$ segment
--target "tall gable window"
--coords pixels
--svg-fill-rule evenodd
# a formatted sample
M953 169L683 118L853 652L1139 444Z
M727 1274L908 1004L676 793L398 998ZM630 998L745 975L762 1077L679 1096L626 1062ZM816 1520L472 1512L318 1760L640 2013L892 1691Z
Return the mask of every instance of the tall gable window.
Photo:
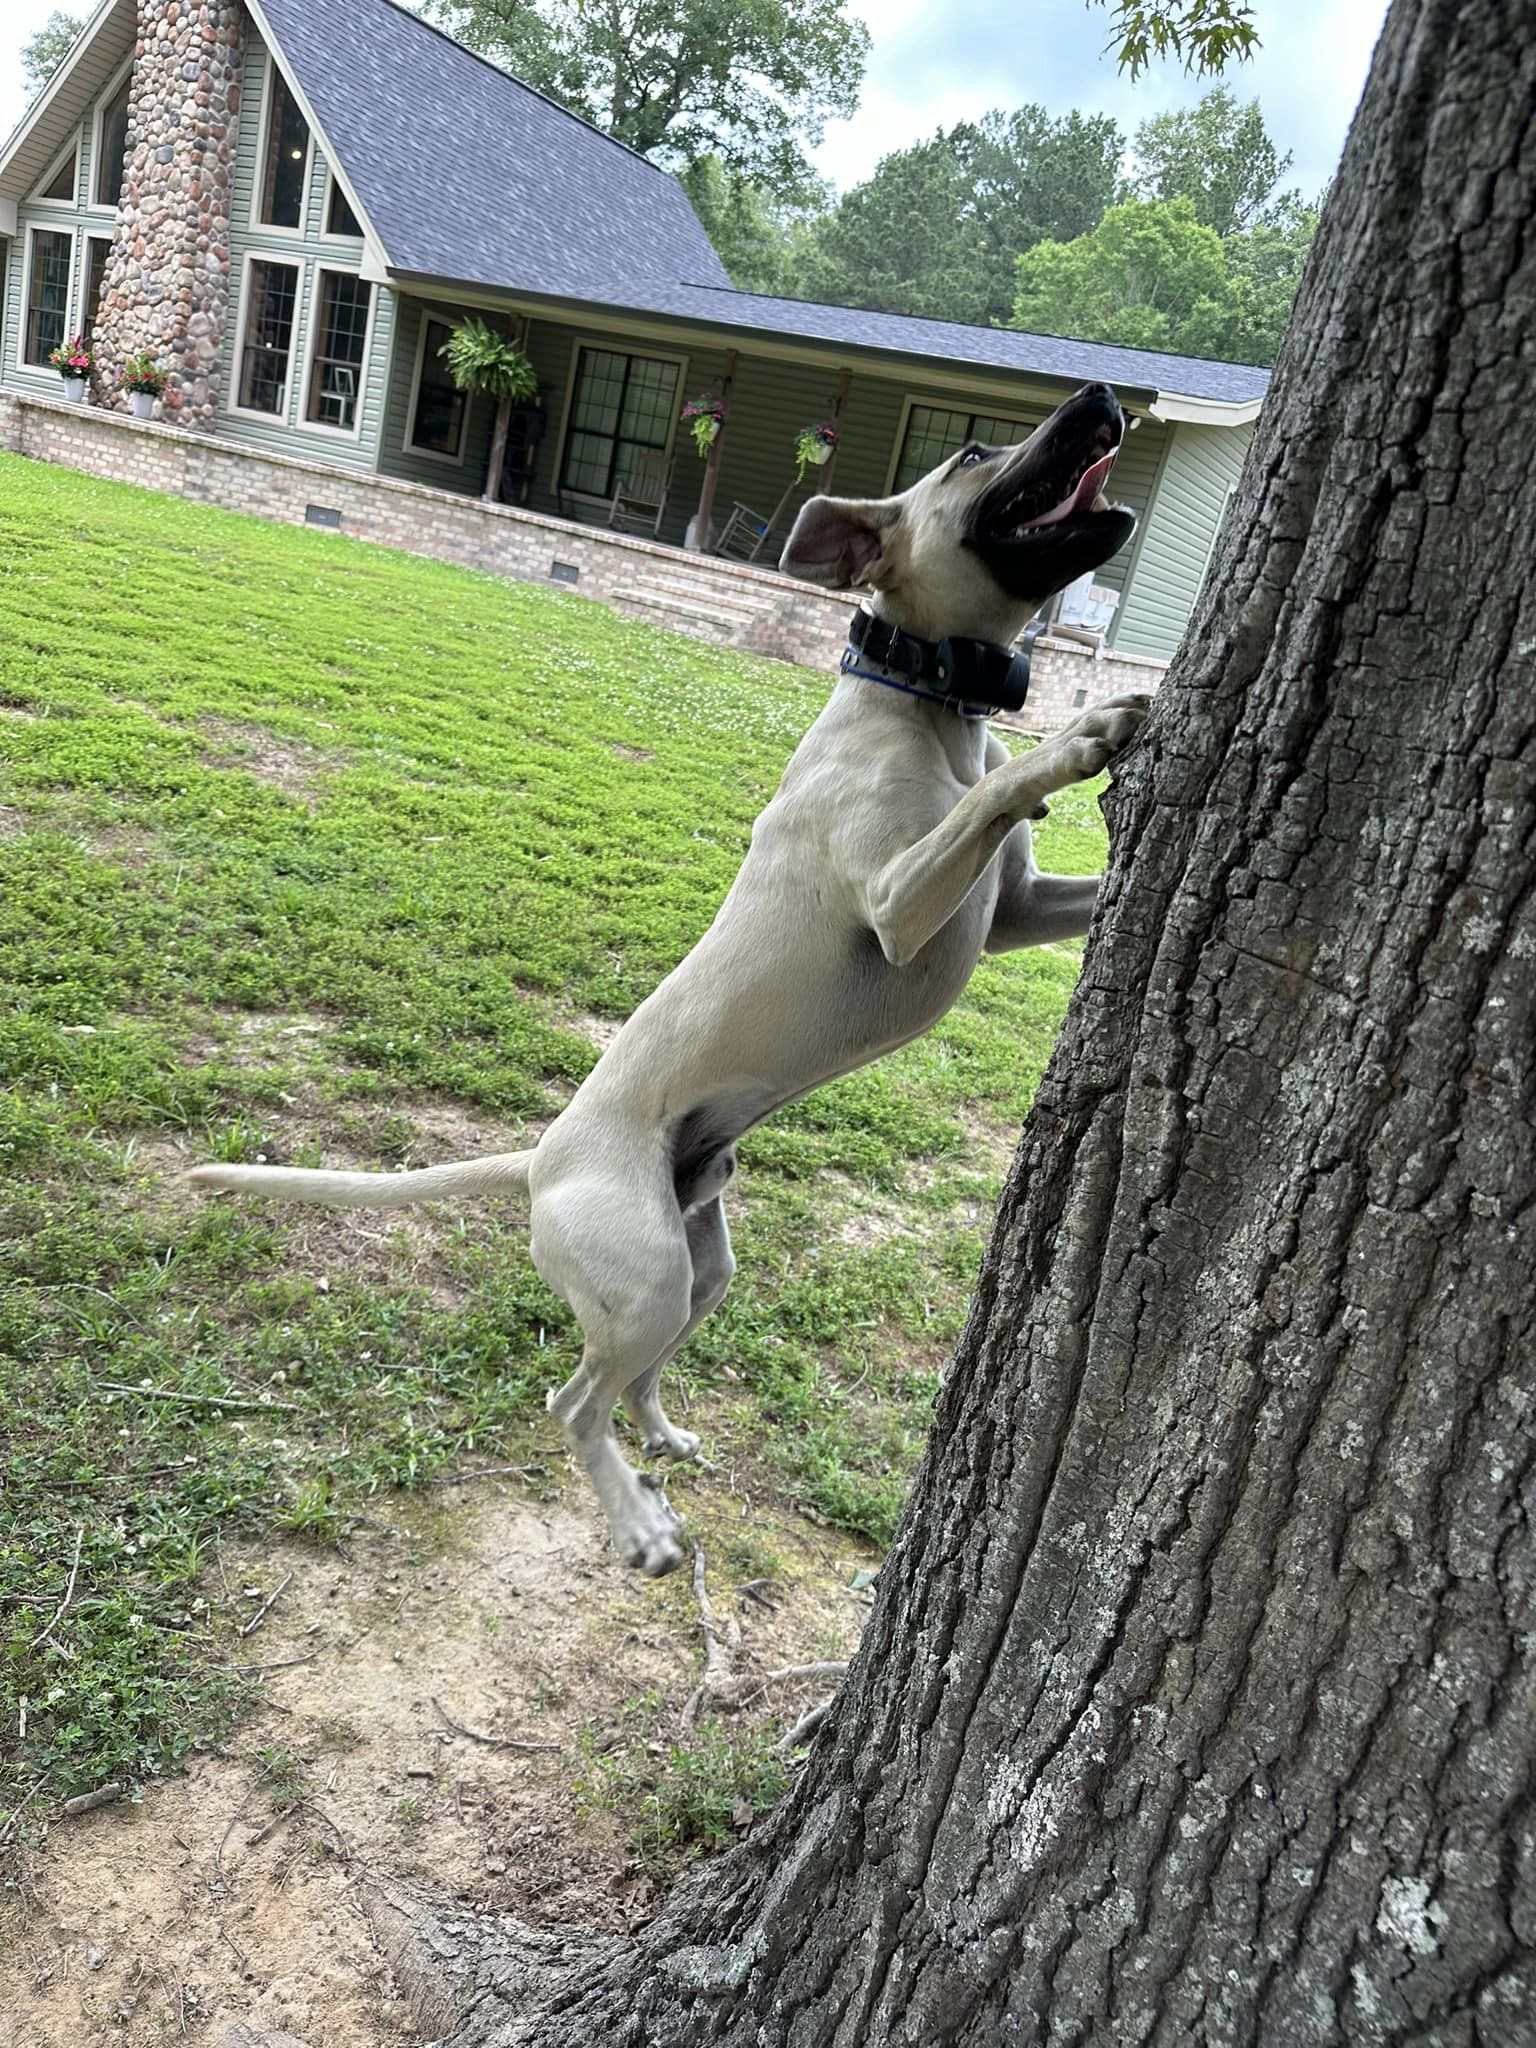
M678 364L585 347L579 353L560 477L560 489L607 499L630 471L637 454L666 450L677 408Z
M276 64L270 64L267 104L267 127L258 213L261 223L293 230L301 226L309 158L309 127Z
M237 403L242 410L282 417L286 415L299 282L298 266L257 259L249 263L242 323Z
M50 353L67 339L67 320L74 242L70 233L36 229L32 230L25 314L23 360L29 364L46 367Z
M313 321L314 329L304 416L307 422L353 433L361 394L372 286L354 273L321 269Z
M1026 437L1036 423L1010 418L979 415L915 404L911 408L891 490L902 492L971 441L1000 446L1012 445Z
M362 238L364 231L339 182L332 176L329 187L325 231L329 236Z
M73 145L55 167L51 175L35 196L42 201L61 202L72 205L75 199L78 165L78 145Z
M414 450L457 461L462 457L467 413L466 395L455 386L446 368L442 352L451 338L452 328L444 321L428 318L424 320L418 359L416 389L412 410L408 445Z
M97 131L96 157L93 185L93 197L96 205L115 209L120 201L124 181L128 131L129 100L131 73L102 108Z

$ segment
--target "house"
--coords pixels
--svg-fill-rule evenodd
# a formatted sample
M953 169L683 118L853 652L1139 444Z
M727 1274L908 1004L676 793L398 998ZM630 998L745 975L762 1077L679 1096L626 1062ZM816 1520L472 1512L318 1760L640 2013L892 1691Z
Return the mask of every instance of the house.
M1141 514L1136 542L1097 579L1115 607L1103 641L1062 642L1061 710L1156 675L1180 640L1269 378L1257 369L737 292L675 179L387 0L106 0L0 154L0 445L510 570L575 583L668 625L813 658L839 643L847 600L822 600L772 573L773 541L811 489L875 496L903 487L968 439L1015 440L1085 379L1110 380L1137 424L1116 468L1116 493ZM481 505L495 407L456 392L440 358L449 333L471 311L512 328L538 372L540 401L516 415L502 505ZM155 425L131 422L116 378L125 356L143 350L173 372ZM616 486L635 471L669 483L653 532L609 527ZM98 363L85 406L66 407L48 353L79 330L89 331ZM727 396L728 421L705 461L680 411L702 389ZM796 433L823 420L839 429L832 460L796 481ZM679 551L702 536L737 559Z

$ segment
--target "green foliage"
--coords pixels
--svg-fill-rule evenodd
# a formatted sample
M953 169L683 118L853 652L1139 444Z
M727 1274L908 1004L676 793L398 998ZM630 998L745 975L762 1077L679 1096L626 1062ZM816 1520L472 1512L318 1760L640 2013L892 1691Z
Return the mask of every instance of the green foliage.
M20 59L25 87L29 98L35 98L49 82L62 63L85 26L85 19L56 9L47 18L39 29L20 46Z
M539 387L532 363L518 344L478 316L470 316L457 325L440 351L457 388L473 394L481 394L516 404L534 397Z
M835 0L627 0L600 8L578 0L430 0L427 11L472 47L640 152L677 169L712 154L730 169L785 193L799 186L808 174L802 144L819 140L825 119L854 113L868 49L868 30Z
M575 1787L578 1797L593 1808L616 1812L628 1821L639 1865L654 1879L667 1879L695 1852L724 1844L738 1827L773 1805L788 1786L788 1767L770 1728L729 1730L719 1721L702 1722L689 1745L670 1744L658 1761L640 1738L641 1715L637 1712L629 1738L599 1752L589 1735L586 1761Z
M1250 363L1271 363L1279 345L1315 225L1315 215L1298 215L1289 229L1265 227L1224 239L1197 219L1194 201L1183 197L1172 200L1130 200L1108 210L1096 230L1070 243L1044 243L1020 256L1012 324L1031 332L1073 336L1134 347Z
M1137 79L1155 58L1183 58L1186 68L1201 74L1220 72L1231 62L1246 61L1260 42L1253 20L1253 8L1244 0L1092 0L1092 4L1113 6L1110 49L1121 68Z
M789 753L825 698L826 678L646 628L563 594L0 456L0 987L0 1404L0 1813L162 1773L229 1726L243 1695L219 1665L249 1607L205 1572L223 1536L241 1530L329 1543L382 1491L425 1487L466 1454L565 1469L542 1398L574 1365L575 1327L530 1267L524 1222L493 1207L411 1222L433 1248L390 1219L383 1280L311 1251L304 1211L180 1196L176 1170L193 1156L416 1164L446 1151L429 1117L457 1106L511 1125L552 1116L597 1057L573 1019L624 1017L708 926ZM710 1417L711 1450L763 1486L862 1536L888 1538L922 1444L939 1360L962 1320L981 1249L976 1220L1039 1077L1079 965L1075 947L984 961L961 1004L924 1040L794 1106L747 1140L733 1226L742 1263L732 1294L676 1367ZM1045 865L1080 873L1103 864L1094 792L1057 798L1037 842ZM673 1478L673 1497L718 1483L699 1471ZM75 1597L47 1633L68 1586L79 1531Z
M1257 99L1241 107L1228 87L1220 87L1202 96L1193 108L1158 116L1141 124L1136 133L1137 172L1133 181L1137 195L1147 199L1190 199L1197 219L1225 239L1264 226L1280 227L1293 221L1300 205L1297 193L1277 194L1277 188L1293 162L1290 152L1281 153L1267 131Z
M830 203L830 188L817 179L799 182L787 200L727 165L712 151L685 167L679 178L706 231L738 289L775 296L794 296L816 222Z
M795 292L801 296L983 325L1006 318L1012 306L1014 257L1044 238L1071 239L1091 228L1117 193L1124 139L1112 119L1074 112L1054 120L1037 104L1008 113L995 111L882 159L869 179L851 190L807 238L795 265Z

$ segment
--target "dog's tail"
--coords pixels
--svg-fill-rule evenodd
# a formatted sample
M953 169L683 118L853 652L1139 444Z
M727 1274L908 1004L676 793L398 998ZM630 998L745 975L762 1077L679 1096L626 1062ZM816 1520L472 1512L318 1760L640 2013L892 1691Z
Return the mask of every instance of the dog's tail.
M185 1179L200 1189L256 1194L274 1199L348 1207L393 1208L431 1199L516 1193L527 1190L532 1149L396 1173L350 1172L259 1165L213 1164L191 1168Z

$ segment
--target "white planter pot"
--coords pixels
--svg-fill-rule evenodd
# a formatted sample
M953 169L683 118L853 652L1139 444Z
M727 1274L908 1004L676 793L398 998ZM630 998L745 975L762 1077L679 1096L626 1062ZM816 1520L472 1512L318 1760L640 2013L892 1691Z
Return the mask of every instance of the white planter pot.
M87 385L85 378L76 377L64 379L64 395L67 401L78 403L83 401L86 393Z
M818 442L815 452L807 455L807 461L810 466L819 467L823 466L830 460L834 450L832 445L822 442Z
M141 392L130 393L131 409L134 417L147 420L153 417L156 400L153 394Z

